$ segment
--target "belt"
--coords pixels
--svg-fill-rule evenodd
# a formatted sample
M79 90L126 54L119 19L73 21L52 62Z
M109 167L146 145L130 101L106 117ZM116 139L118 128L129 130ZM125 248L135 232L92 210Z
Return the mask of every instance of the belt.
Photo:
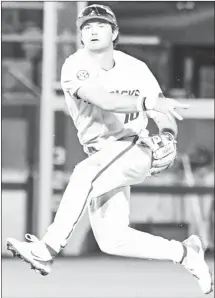
M97 150L94 146L90 146L86 148L87 152L87 154L91 155L99 151L100 150ZM133 138L133 141L131 142L136 143L139 138L137 135L133 135L135 136L130 136L130 138ZM116 141L122 141L128 139L128 137L123 137L118 140Z

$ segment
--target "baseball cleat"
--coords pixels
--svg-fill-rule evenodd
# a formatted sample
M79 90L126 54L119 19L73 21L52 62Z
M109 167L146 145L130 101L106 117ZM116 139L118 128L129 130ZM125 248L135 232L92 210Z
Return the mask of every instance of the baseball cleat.
M208 266L206 262L205 263L204 253L205 251L202 240L197 236L196 235L192 235L187 239L183 242L183 244L187 250L187 253L182 262L182 266L195 277L197 278L199 285L201 288L204 294L208 294L212 292L214 284L212 275Z
M26 262L30 264L32 269L36 272L39 273L44 276L49 274L51 271L51 266L53 262L53 258L49 252L46 246L43 242L39 241L38 238L32 235L26 233L25 238L31 243L15 240L17 239L11 238L7 238L6 243L7 249L12 252L13 256L13 257L17 257Z

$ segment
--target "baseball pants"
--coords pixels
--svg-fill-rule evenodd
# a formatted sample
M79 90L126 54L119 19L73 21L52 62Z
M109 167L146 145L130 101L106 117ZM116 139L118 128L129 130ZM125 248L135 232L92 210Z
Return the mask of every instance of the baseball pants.
M183 249L181 243L173 240L171 241L135 230L129 227L129 206L130 190L129 186L142 182L149 172L151 165L152 153L150 148L136 144L136 137L126 139L110 143L98 152L90 156L76 166L64 194L55 217L54 222L50 225L46 234L42 240L57 252L65 247L76 225L84 212L86 207L88 206L90 220L95 237L102 251L111 254L145 258L164 259L169 259L175 261L179 261L183 254Z

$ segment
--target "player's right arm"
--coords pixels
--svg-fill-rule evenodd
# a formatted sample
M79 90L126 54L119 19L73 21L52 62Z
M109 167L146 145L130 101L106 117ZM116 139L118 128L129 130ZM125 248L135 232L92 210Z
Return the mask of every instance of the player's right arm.
M155 102L153 109L161 113L166 114L171 114L178 119L180 120L184 119L174 110L177 108L188 108L188 105L182 104L177 101L173 99L163 97L159 97L159 93L152 89L150 95L146 94L142 94L138 97L118 94L113 94L108 92L104 87L100 85L96 79L92 79L78 89L77 92L78 97L83 99L105 110L110 111L117 113L129 113L142 112L147 110L145 103L146 100L153 101Z
M145 101L154 101L157 109L161 108L161 112L165 114L174 111L174 109L179 107L184 109L184 106L176 101L171 99L159 98L158 88L151 88L150 93L142 94L138 97L119 94L114 94L109 92L100 84L98 74L92 69L83 68L82 66L78 68L70 64L72 63L68 63L63 65L61 80L63 90L69 92L72 97L76 97L77 99L81 99L98 107L104 110L109 111L116 113L130 113L141 112L146 111ZM84 72L84 76L80 76L80 71ZM174 116L178 117L178 114L174 114Z
M143 103L143 97L130 96L126 95L116 94L110 93L99 83L97 79L93 79L88 82L80 87L77 91L77 96L82 99L86 101L99 107L104 110L109 111L116 113L130 113L141 112L145 111Z
M66 60L62 68L61 75L61 81L62 89L66 92L70 94L71 98L78 100L81 99L100 108L104 110L111 111L117 113L129 113L142 112L144 111L143 96L139 97L116 94L111 93L108 91L100 84L97 70L90 65L84 65L81 61L77 61L75 56Z

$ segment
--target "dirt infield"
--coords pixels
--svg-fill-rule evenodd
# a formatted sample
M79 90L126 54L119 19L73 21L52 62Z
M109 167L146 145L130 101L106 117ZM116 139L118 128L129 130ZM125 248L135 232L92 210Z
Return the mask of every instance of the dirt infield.
M207 296L202 294L195 279L191 276L179 265L175 265L169 262L148 261L137 259L129 259L104 256L93 256L95 257L75 258L61 258L57 259L53 267L53 271L49 276L43 277L30 270L30 266L16 259L2 259L2 298L34 298L39 297L61 298L65 297L76 298L108 298L189 298L202 298ZM208 261L212 269L214 269L213 258ZM211 293L207 298L214 297Z

